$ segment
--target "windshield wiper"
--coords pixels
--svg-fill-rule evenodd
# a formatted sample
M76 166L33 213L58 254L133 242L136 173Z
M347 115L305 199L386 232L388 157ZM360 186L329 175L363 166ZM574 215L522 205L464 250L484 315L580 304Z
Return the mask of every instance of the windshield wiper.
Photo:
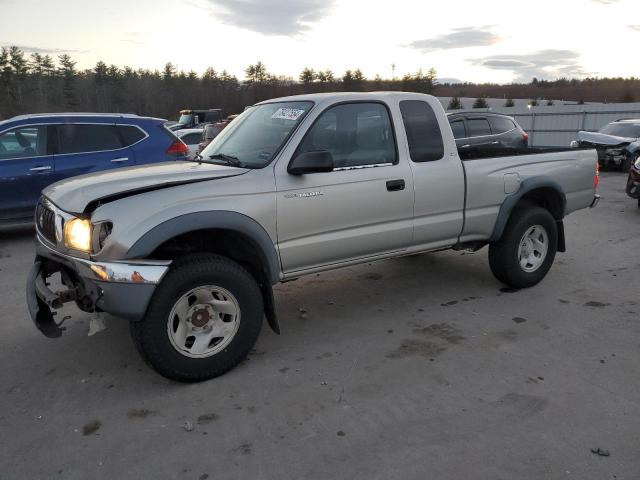
M234 156L221 153L217 154L211 155L210 154L209 159L214 160L221 160L227 164L236 167L244 168L245 167L244 163Z

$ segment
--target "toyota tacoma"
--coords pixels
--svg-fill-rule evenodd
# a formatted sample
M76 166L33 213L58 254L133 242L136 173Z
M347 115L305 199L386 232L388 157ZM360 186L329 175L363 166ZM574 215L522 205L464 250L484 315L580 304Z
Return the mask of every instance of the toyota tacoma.
M171 162L70 178L45 188L36 211L36 258L28 279L26 302L37 328L48 337L60 337L64 329L54 320L54 310L71 301L85 312L105 312L129 321L132 337L139 352L161 375L181 381L199 381L220 375L237 365L249 352L258 338L264 318L277 334L280 330L271 286L310 274L378 259L449 249L475 251L488 245L489 265L496 279L514 288L530 287L540 282L550 269L557 251L565 251L564 216L597 203L597 155L593 149L528 149L460 158L449 122L437 98L408 92L314 94L269 100L249 108L215 138L194 161Z

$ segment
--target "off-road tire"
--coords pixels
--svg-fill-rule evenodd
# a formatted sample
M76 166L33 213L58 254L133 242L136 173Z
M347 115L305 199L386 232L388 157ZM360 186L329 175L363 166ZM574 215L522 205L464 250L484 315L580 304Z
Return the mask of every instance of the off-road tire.
M143 320L130 322L131 335L137 349L148 364L164 377L183 382L197 382L220 376L234 367L243 360L253 347L260 333L264 313L263 300L258 284L252 275L240 265L228 258L212 254L200 254L182 257L173 262L169 271L155 290ZM228 346L212 356L204 358L190 358L179 353L171 343L167 329L167 321L175 302L188 291L203 285L217 285L231 292L239 303L241 315L238 330Z
M554 260L557 249L558 235L555 219L547 210L532 204L526 204L515 208L510 217L501 238L489 245L489 260L491 271L498 280L509 286L517 289L530 287L541 281L549 270ZM518 256L520 242L527 230L535 225L540 225L546 230L548 237L548 246L546 256L542 264L534 272L527 272L521 267Z

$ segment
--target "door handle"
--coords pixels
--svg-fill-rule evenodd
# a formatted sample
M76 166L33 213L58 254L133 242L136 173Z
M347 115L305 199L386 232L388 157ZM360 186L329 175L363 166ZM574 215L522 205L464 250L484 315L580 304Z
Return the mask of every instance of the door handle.
M29 171L38 172L42 171L46 171L51 170L52 167L50 166L38 166L36 167L30 168Z
M491 141L491 145L497 145L501 142L497 141L493 141L492 143Z
M119 157L121 158L116 158L111 160L112 163L120 163L128 161L130 159L127 157Z
M395 180L391 180L386 182L386 187L388 191L397 191L404 190L405 186L405 182L404 179L399 179Z
M472 146L469 144L465 144L460 147L461 148L469 148Z

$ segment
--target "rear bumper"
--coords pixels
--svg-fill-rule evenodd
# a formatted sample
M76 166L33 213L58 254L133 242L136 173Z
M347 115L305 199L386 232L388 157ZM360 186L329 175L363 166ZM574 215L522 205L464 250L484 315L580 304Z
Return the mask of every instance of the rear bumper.
M28 277L26 288L26 298L30 315L36 326L45 336L54 338L61 336L62 330L54 320L52 309L58 309L65 303L73 301L84 311L102 311L132 320L138 320L143 317L157 285L168 271L170 261L94 262L59 253L47 246L38 239L36 247L36 259ZM49 288L47 279L59 271L66 290L54 291Z

